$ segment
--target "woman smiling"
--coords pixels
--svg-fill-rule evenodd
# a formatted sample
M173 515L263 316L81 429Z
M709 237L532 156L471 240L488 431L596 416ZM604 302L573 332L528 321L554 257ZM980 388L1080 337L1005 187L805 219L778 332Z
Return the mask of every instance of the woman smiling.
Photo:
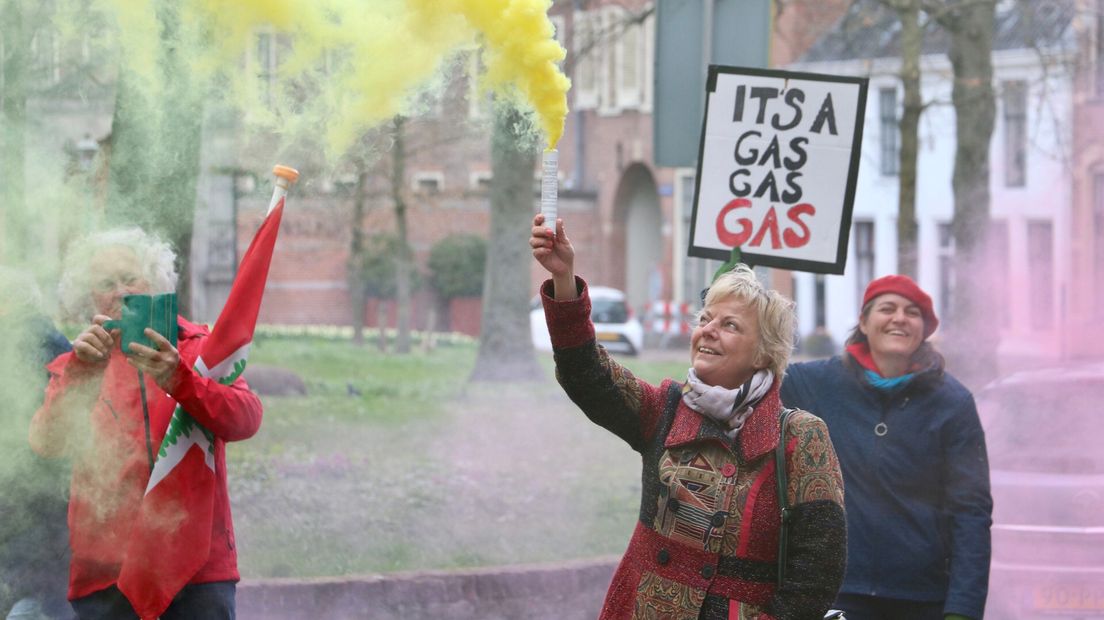
M859 321L848 340L844 357L792 365L781 390L785 403L809 408L826 421L838 446L848 493L848 569L836 606L846 612L848 620L959 620L983 618L990 560L991 498L984 436L970 391L944 371L944 359L927 340L939 325L930 297L907 276L890 275L872 281L866 289Z

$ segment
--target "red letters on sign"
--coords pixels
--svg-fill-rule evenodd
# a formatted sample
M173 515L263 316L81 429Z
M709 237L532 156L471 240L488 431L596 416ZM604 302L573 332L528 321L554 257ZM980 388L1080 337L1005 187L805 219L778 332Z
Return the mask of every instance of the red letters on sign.
M769 233L771 248L775 250L781 249L783 243L787 248L799 248L804 246L811 240L811 232L806 222L800 219L804 216L813 216L816 212L815 207L808 203L802 203L794 206L786 211L786 218L796 226L786 228L780 232L777 212L774 206L770 207L757 227L751 219L744 217L737 218L735 223L739 225L739 230L734 232L726 223L726 217L736 209L751 208L752 202L746 198L735 198L726 204L719 213L715 223L718 240L723 244L730 247L742 246L750 240L749 247L760 247Z
M793 222L799 226L802 232L799 234L788 228L783 233L783 239L788 248L797 248L805 246L809 241L811 237L810 231L806 223L799 218L799 216L806 215L813 216L816 211L815 207L807 203L801 203L790 208L787 212L787 217Z
M742 208L750 208L752 203L749 199L743 198L735 198L725 205L717 216L716 225L716 230L719 241L726 246L733 247L741 246L750 238L752 231L752 221L746 218L739 218L737 221L741 227L740 233L731 233L725 224L725 216L735 209Z

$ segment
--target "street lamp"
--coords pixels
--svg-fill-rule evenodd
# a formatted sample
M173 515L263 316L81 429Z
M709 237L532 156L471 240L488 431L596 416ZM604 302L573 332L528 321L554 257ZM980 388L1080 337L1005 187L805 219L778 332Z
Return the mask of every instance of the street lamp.
M99 150L99 145L88 133L83 138L76 143L77 161L77 165L79 170L86 172L90 170L95 157Z

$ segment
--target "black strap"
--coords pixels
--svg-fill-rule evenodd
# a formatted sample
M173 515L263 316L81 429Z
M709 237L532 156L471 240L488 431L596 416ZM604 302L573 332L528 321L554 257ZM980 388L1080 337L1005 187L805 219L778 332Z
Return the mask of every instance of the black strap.
M781 509L781 523L779 531L779 540L777 578L777 587L781 588L784 580L787 555L788 532L791 513L787 495L788 480L786 470L786 430L788 419L795 411L794 409L784 408L780 417L780 423L779 440L775 452L775 460L778 501Z
M138 380L140 391L140 396L144 420L146 445L148 460L151 474L154 468L154 460L151 437L150 420L144 376L143 372L139 369L138 374Z

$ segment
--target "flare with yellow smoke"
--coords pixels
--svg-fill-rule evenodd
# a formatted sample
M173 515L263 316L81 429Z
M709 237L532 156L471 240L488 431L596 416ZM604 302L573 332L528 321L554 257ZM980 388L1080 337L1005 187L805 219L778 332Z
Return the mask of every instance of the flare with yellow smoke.
M98 0L100 9L114 19L120 39L120 59L152 101L171 76L158 75L155 60L160 47L172 44L197 84L219 84L216 94L229 96L251 122L288 135L324 136L328 156L341 156L364 132L407 110L416 96L437 84L445 71L464 54L480 54L476 78L482 89L529 105L550 149L560 140L567 111L566 93L571 84L557 64L566 56L547 14L552 0L184 0L178 6L182 22L177 40L165 41L157 24L158 3L167 0ZM271 32L272 45L280 45L276 92L266 92L258 77L259 67L242 59L256 57L256 32Z

